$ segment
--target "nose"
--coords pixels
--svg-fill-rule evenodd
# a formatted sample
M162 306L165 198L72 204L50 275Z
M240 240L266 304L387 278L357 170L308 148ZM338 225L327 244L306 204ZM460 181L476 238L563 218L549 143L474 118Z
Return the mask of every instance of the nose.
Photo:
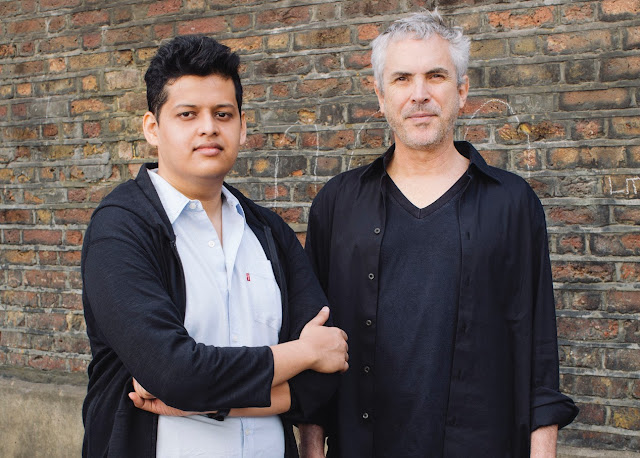
M420 78L415 78L413 83L412 92L412 101L415 103L422 103L430 101L430 92L429 85L424 79Z
M204 112L199 116L198 133L199 135L208 136L217 135L218 131L218 125L214 116L212 113Z

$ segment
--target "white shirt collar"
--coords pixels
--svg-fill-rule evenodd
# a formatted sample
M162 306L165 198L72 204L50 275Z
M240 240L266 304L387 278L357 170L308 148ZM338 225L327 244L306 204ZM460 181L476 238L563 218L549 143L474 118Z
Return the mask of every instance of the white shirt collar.
M196 200L191 200L176 189L167 181L157 173L157 169L149 170L149 175L171 224L173 224L188 204L192 203L196 203L201 206L200 202ZM223 185L222 190L222 205L227 205L230 209L234 209L246 220L244 212L237 198L227 189Z

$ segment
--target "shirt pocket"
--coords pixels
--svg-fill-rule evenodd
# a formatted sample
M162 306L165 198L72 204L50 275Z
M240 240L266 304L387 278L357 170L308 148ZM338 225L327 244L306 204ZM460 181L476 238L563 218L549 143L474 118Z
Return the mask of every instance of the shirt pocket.
M281 294L274 275L270 260L253 262L251 268L246 274L247 287L253 320L264 325L279 332L282 322L282 315Z

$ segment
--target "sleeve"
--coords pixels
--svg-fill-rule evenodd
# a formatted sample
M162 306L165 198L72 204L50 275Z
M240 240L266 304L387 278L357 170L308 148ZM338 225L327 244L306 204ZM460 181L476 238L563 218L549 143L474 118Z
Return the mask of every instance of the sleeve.
M554 298L545 219L541 203L536 196L532 196L535 203L535 222L533 236L534 237L532 250L534 257L532 276L534 283L533 346L531 396L531 432L540 427L557 424L561 428L572 422L579 410L572 399L562 394L559 390L559 366Z
M106 209L95 215L92 225L99 228L102 238L87 237L82 266L85 299L95 330L131 374L150 392L169 405L186 411L202 411L235 407L264 407L270 405L270 393L273 374L273 355L268 347L241 348L214 347L195 342L187 333L178 307L168 292L173 286L165 283L167 278L181 279L180 272L166 273L170 266L162 261L159 253L150 254L156 245L146 246L136 235L141 229L129 221L124 223L117 213Z
M290 329L288 340L297 339L307 322L317 315L321 308L327 304L327 300L314 273L307 257L295 234L286 224L282 222L284 234L284 248L286 263L287 286L290 320ZM340 374L325 374L307 370L289 380L292 408L282 417L295 423L313 423L325 404L331 397L337 388L339 381ZM324 326L332 326L331 316Z

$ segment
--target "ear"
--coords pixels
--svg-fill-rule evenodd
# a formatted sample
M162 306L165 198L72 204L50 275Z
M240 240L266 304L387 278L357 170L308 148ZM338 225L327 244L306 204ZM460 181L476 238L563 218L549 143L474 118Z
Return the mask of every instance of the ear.
M378 80L374 81L374 89L378 99L379 105L379 110L383 115L385 114L384 109L384 96L381 89L380 89L377 81Z
M144 135L148 143L154 146L158 146L159 142L158 135L158 129L159 125L157 120L155 116L152 112L148 111L143 117L143 129Z
M246 141L247 135L247 131L245 111L241 112L241 123L240 140L239 145L244 145Z
M469 90L469 79L467 75L463 75L463 83L459 84L458 86L458 90L460 101L460 107L458 108L462 109L466 103L467 98Z

